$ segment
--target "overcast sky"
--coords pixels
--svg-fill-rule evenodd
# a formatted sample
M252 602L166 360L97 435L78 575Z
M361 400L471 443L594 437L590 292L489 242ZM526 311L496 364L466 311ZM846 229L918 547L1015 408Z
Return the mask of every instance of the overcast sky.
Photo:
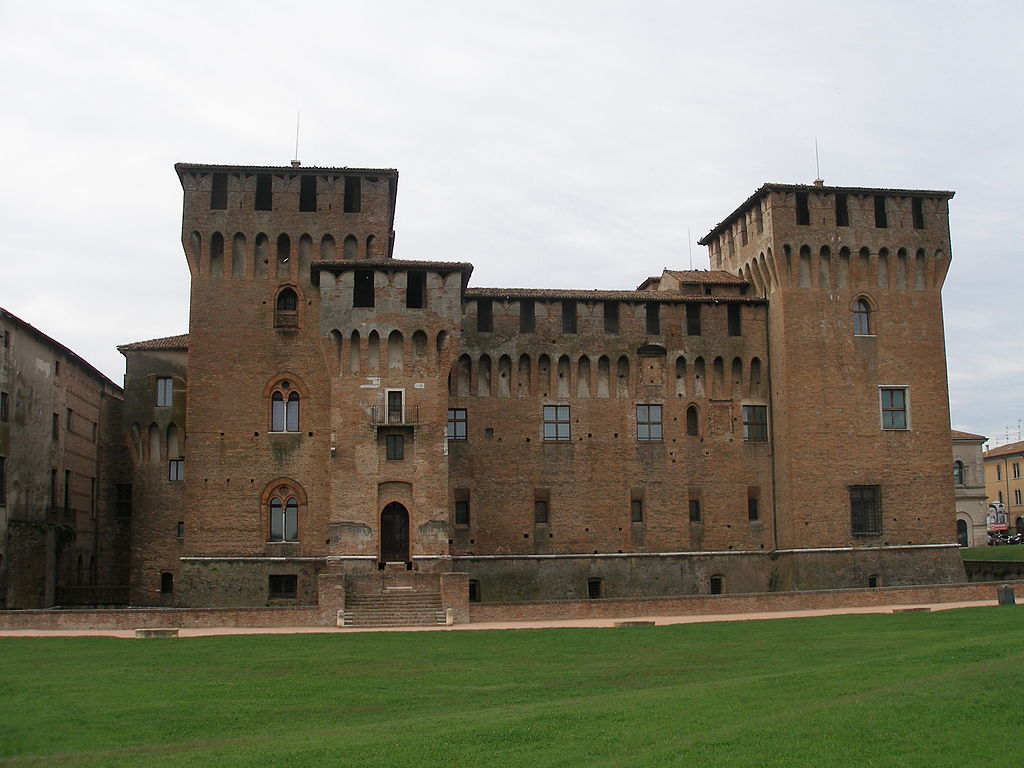
M0 2L0 145L3 149L1 305L76 351L120 384L124 365L115 345L188 331L188 272L180 243L181 193L174 162L287 165L295 154L296 113L302 111L298 156L304 165L398 168L397 258L471 261L474 286L630 289L665 267L707 267L707 251L694 243L764 182L809 183L816 177L814 146L817 137L821 175L829 185L956 190L950 205L953 263L943 292L953 428L989 435L992 445L1018 440L1024 412L1024 311L1021 304L1024 197L1022 94L1024 2L1001 2L579 2L275 2Z

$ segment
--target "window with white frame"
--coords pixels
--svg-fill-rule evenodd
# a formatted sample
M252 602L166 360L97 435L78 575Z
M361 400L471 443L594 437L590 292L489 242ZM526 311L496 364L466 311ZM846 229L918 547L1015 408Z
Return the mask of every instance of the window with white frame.
M447 432L447 438L450 440L467 440L467 409L448 409L447 416L448 421Z
M184 480L184 460L179 458L169 460L168 465L168 481L175 482L179 482Z
M156 405L159 407L171 406L173 402L173 379L169 377L157 377Z
M908 392L906 387L880 387L881 419L882 430L903 430L908 429Z
M638 404L636 408L637 428L637 441L659 441L663 440L662 423L662 406L658 404Z
M742 409L743 427L743 440L747 442L767 442L768 436L767 405L743 405Z
M566 405L544 405L543 410L543 437L545 441L571 441L570 420L570 407Z
M298 541L297 522L298 502L296 497L282 494L272 496L269 503L270 523L269 540L273 542L292 541Z
M281 380L274 388L271 395L271 432L298 432L300 428L300 395L292 386L291 382L287 380Z

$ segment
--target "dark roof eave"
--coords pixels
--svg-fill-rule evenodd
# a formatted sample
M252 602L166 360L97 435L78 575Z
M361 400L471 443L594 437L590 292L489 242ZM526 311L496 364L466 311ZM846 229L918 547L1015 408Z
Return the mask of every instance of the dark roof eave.
M310 266L311 281L314 286L319 286L319 272L326 271L336 276L348 271L363 268L381 269L391 271L403 271L411 269L419 269L433 271L443 275L459 272L462 274L462 286L464 291L473 270L473 265L467 262L443 262L437 261L392 259L391 258L355 261L313 261Z
M469 288L465 293L465 298L484 298L513 299L523 298L546 299L571 299L595 301L633 301L675 303L695 302L710 303L746 303L750 304L767 303L765 298L753 296L718 296L702 294L689 295L659 291L606 290L556 289L498 288L484 288Z

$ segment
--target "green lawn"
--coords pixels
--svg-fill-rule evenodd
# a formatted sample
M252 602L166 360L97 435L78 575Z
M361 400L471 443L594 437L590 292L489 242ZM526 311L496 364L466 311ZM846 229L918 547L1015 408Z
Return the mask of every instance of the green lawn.
M980 561L1024 561L1024 546L1018 545L1003 545L999 546L987 546L967 548L961 548L960 552L963 560Z
M684 625L670 627L222 637L156 640L0 638L0 766L396 766L733 766L1018 766L1024 758L1017 738L1024 701L1024 607L1007 606L940 612Z

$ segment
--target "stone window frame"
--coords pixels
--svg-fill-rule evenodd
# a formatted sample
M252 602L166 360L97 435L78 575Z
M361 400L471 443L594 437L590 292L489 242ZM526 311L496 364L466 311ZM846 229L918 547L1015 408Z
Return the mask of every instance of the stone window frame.
M571 413L570 406L566 404L544 404L543 409L543 440L547 442L571 442Z
M663 442L663 405L659 403L637 403L636 408L636 418L637 438L638 442Z
M908 385L879 385L879 394L881 429L885 431L907 431L911 429L910 414L910 394Z
M289 478L281 478L267 485L261 497L262 525L267 537L267 542L273 544L301 541L301 524L303 520L307 503L307 498L304 490L300 484ZM289 500L294 500L294 524L290 530L288 524ZM280 525L275 527L274 515L280 515ZM293 536L289 537L290 532Z

